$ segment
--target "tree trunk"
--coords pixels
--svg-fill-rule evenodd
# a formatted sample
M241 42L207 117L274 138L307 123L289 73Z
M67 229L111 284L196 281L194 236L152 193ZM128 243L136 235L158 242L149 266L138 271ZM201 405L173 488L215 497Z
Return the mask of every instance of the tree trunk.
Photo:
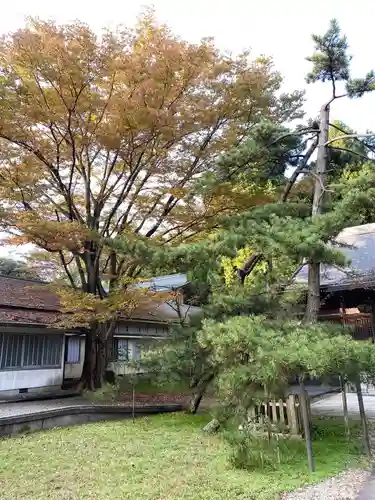
M305 321L312 323L316 322L318 318L320 307L320 263L310 262L308 265L308 283L307 302L305 316Z
M189 413L196 414L197 411L202 400L204 394L204 390L200 389L192 396L192 398L190 400L188 409Z
M94 374L94 386L96 390L102 387L104 380L104 375L106 367L107 362L106 351L107 351L106 346L106 339L102 337L102 332L100 332L96 339L96 362Z
M317 216L322 213L324 197L325 176L328 157L328 152L326 142L328 141L329 127L330 103L326 103L321 109L320 116L320 123L317 158L315 176L316 176L312 211L312 216ZM308 322L317 322L320 306L320 263L316 262L309 262L308 275L308 287L307 304L305 317Z
M80 390L86 389L93 390L101 388L103 384L105 371L107 363L108 330L107 325L94 324L88 332L87 331L85 342L85 353L84 362L81 379L79 385Z
M314 194L312 211L312 215L320 215L322 212L324 197L326 171L328 160L328 150L326 145L329 135L329 127L330 103L326 103L322 108L320 114L320 124L318 146L317 158L315 174L316 175L315 182Z
M212 374L207 375L204 379L190 386L195 387L195 391L193 395L190 400L188 410L190 413L195 414L198 410L199 406L208 387L215 377L215 373L210 373Z
M94 329L90 329L86 334L85 343L85 349L83 369L79 386L80 390L86 389L90 390L94 390L94 377L96 362L96 332Z

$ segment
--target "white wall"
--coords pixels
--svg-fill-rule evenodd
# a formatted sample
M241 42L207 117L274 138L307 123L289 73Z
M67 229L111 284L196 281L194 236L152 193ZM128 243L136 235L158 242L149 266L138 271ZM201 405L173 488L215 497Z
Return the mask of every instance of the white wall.
M119 361L115 362L109 362L108 364L108 368L106 368L110 371L114 371L115 375L132 375L136 373L141 373L141 371L140 370L136 370L132 367L130 367L128 362L124 361Z
M64 379L73 379L78 380L81 376L84 362L85 344L85 339L83 336L81 339L81 352L80 363L73 364L65 363L64 375ZM129 362L125 361L119 361L115 362L109 362L107 369L114 372L117 375L126 375L135 374L135 369L129 366ZM146 349L151 343L155 339L149 338L143 338L121 337L126 338L130 341L132 348L133 354L135 351L135 346L138 344L141 348ZM157 337L156 340L162 340Z
M18 394L19 389L33 389L29 392L41 392L38 390L60 389L63 382L63 366L65 346L64 336L62 338L62 348L60 364L60 368L42 369L0 371L0 392L9 391L8 394Z
M61 368L28 370L0 371L0 391L12 391L26 388L57 387L61 387L63 379L63 369L61 365Z

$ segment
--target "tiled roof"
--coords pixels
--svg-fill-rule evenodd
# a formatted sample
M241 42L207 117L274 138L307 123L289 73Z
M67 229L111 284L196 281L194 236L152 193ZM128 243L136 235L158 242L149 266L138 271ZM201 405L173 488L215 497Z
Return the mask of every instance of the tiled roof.
M54 324L59 318L59 300L46 283L18 278L0 276L0 323L15 323L49 325Z
M52 325L58 321L60 314L50 311L42 311L12 308L6 309L0 306L0 323L4 324L5 323L31 324L42 325Z
M0 276L0 306L6 306L35 309L40 309L46 311L59 311L59 299L50 288L48 284L42 282L17 278Z
M0 276L0 323L15 323L52 325L59 320L60 314L59 298L50 287L48 283L17 278ZM137 320L153 322L164 323L178 319L178 315L172 306L163 301L152 300L148 304L144 304L134 311L129 318L123 318L123 320ZM197 309L185 305L181 306L183 315L191 315Z
M343 268L331 265L321 265L321 286L330 289L362 288L375 287L375 224L364 225L345 228L336 238L337 245L338 250L343 253L350 263L347 267ZM307 282L308 266L304 265L299 271L295 277L295 282L303 284Z

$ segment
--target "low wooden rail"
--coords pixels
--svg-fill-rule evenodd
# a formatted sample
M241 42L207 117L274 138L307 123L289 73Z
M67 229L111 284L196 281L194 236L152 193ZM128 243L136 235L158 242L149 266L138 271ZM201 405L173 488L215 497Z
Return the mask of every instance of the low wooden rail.
M271 428L282 428L288 431L290 434L295 436L303 434L303 424L300 404L298 395L290 395L284 400L270 400L254 407L250 412L249 417L260 424L265 424L268 422ZM310 403L308 399L308 409L311 420Z

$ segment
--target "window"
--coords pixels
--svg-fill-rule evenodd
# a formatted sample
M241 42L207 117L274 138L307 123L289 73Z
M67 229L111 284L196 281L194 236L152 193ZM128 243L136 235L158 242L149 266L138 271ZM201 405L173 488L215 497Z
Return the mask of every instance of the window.
M61 359L63 340L62 335L28 335L6 334L0 333L0 370L26 369L41 368L55 368L61 366Z
M118 338L117 341L117 360L122 361L127 361L132 358L131 357L130 347L129 343L127 339Z
M110 351L110 359L113 361L125 361L138 360L140 357L140 350L139 346L134 339L118 338L113 338L113 339Z
M129 344L128 339L120 338L113 338L112 343L112 347L110 355L110 359L113 361L129 361L131 358L131 354L130 350L131 346Z
M81 341L80 337L73 336L69 336L66 340L65 358L65 362L71 364L79 364L81 360Z

